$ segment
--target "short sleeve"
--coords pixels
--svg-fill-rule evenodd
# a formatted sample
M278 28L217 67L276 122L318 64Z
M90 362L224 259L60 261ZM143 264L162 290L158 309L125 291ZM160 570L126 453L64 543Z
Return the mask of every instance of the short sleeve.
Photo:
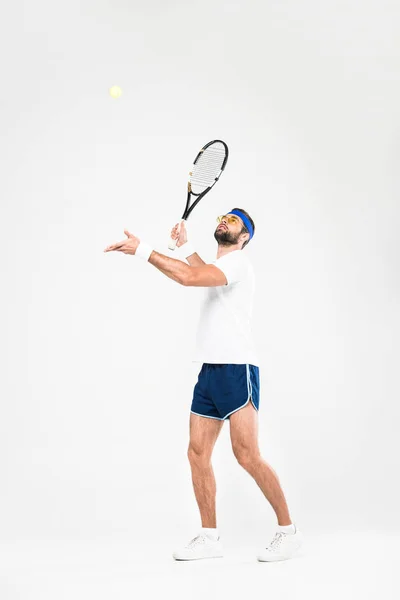
M245 257L240 254L242 250L235 250L217 259L214 263L224 274L227 280L227 285L233 284L243 280L246 276L248 266Z

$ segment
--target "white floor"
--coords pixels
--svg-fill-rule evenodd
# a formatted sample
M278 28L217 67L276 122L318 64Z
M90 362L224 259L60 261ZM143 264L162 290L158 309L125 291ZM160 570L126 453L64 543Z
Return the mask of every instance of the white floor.
M129 542L48 541L4 542L0 543L0 600L83 600L155 599L169 597L173 599L238 598L244 599L253 593L253 598L325 600L376 600L382 598L389 600L400 599L400 587L398 577L400 536L372 533L338 533L307 537L303 548L294 559L277 563L260 563L255 560L255 548L243 547L225 547L225 558L187 562L176 562L171 557L171 544L141 546L133 540Z

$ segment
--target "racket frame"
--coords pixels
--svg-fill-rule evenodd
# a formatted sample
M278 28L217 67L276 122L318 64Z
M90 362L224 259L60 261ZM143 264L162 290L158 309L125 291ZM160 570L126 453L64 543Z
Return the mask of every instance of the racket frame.
M225 151L225 157L218 175L215 179L214 182L199 194L193 193L191 186L191 181L188 182L188 191L185 209L178 225L178 237L180 232L181 223L187 220L192 211L202 198L209 192L219 179L220 176L225 168L229 154L229 150L227 145L224 141L216 139L211 141L204 146L202 148L198 153L193 163L193 167L195 165L204 151L210 146L218 142L224 145ZM176 241L171 239L168 247L170 250L174 250L177 242L177 237ZM197 197L191 206L189 206L191 198L191 196ZM189 175L193 175L191 171Z
M188 186L188 193L186 205L185 209L181 218L182 220L186 220L194 208L198 203L204 196L205 194L209 192L219 179L220 176L225 168L228 159L229 153L228 146L224 141L220 140L213 140L205 145L199 152L196 157L193 163L193 167L196 164L202 154L207 148L213 144L218 142L224 145L225 151L225 157L218 175L211 186L209 186L202 192L198 194L194 193L191 188L191 183L189 179ZM190 196L197 196L197 198L189 208L190 200Z

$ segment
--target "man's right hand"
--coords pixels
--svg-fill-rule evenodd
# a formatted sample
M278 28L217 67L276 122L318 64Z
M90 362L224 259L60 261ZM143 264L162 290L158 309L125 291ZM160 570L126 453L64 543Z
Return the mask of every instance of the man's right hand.
M178 240L176 245L179 247L183 245L183 244L187 242L187 232L185 227L185 223L183 220L180 225L179 234L179 238L178 235L178 225L180 224L176 224L174 228L171 231L171 237L172 239L176 239Z

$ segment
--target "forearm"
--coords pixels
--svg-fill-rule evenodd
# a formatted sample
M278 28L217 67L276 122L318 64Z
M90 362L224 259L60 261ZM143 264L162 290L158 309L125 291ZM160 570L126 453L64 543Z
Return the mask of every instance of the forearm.
M153 250L148 260L148 261L164 274L175 281L183 285L186 280L189 271L191 267L182 261L180 260L174 259L157 252Z
M201 259L199 255L196 252L191 255L187 257L186 258L186 259L189 263L190 266L196 266L194 267L205 265L206 263Z

